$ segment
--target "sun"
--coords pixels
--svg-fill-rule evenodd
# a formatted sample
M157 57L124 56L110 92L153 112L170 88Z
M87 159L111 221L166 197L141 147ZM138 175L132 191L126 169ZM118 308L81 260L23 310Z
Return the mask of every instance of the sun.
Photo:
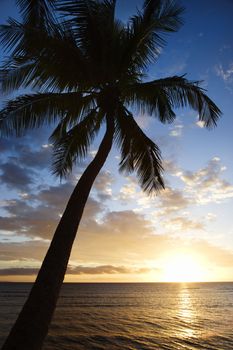
M163 280L166 282L196 282L205 281L205 273L204 268L198 260L197 258L189 254L181 253L180 254L172 255L165 259L164 267Z

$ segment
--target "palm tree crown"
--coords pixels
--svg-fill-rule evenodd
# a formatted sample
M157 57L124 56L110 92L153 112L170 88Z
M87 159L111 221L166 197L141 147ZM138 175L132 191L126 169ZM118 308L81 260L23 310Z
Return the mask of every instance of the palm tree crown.
M2 43L11 53L1 70L1 81L3 92L8 93L21 87L29 87L36 92L20 96L7 102L0 113L0 131L3 136L14 135L20 136L30 129L37 128L46 124L57 124L50 138L53 145L53 172L60 176L65 176L72 168L76 161L83 159L86 155L90 145L106 118L114 119L114 129L113 138L120 148L121 153L120 170L128 172L136 171L142 189L150 193L163 187L161 156L158 146L148 138L135 121L132 110L139 111L156 117L163 123L172 122L176 117L174 109L188 105L199 113L199 117L206 127L215 126L220 113L219 109L207 96L197 81L189 81L183 76L174 76L163 79L147 81L146 73L148 64L155 63L165 42L164 34L177 31L182 23L181 16L183 9L173 0L145 0L142 9L125 24L115 18L115 0L57 0L17 0L22 16L22 23L10 18L7 24L1 26L0 34Z

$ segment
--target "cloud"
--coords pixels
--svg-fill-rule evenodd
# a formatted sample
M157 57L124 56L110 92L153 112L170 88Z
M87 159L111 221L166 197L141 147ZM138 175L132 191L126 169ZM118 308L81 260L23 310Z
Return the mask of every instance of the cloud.
M42 169L49 168L51 161L51 147L45 147L41 146L36 149L31 148L31 146L24 141L22 144L22 140L12 138L11 142L6 139L1 140L0 148L2 151L2 162L0 165L0 170L1 174L0 177L1 183L7 187L12 190L27 191L30 189L31 185L35 185L37 181L35 180L40 176L40 172Z
M231 62L228 66L228 68L224 69L222 65L223 64L219 64L219 65L215 67L215 69L217 76L218 76L224 80L224 82L230 83L233 82L233 62Z
M34 150L27 145L20 145L17 150L18 155L17 156L19 163L24 165L25 167L29 167L34 169L38 169L49 168L51 164L51 151L52 149L50 145L45 144L44 143L39 150Z
M91 221L89 226L87 219L86 226L81 224L72 252L69 268L67 274L76 275L102 275L133 274L148 273L153 275L152 267L161 268L161 264L159 263L165 254L172 254L178 250L200 255L214 268L224 266L228 268L232 267L233 261L233 253L221 247L214 246L203 239L191 238L185 235L180 236L176 236L168 234L161 234L153 228L151 220L147 219L144 215L128 210L126 211L118 211L106 212L103 217L101 222ZM0 260L6 264L2 264L6 269L15 268L21 265L24 268L21 272L28 276L35 273L35 265L39 266L41 260L45 254L48 246L48 242L31 240L26 242L10 243L5 242L0 244L0 249L1 253ZM160 219L162 226L173 225L179 230L190 230L203 229L202 222L199 223L191 218L180 215L167 220ZM21 275L19 270L8 270L9 273ZM25 270L30 267L32 270ZM6 274L3 270L2 275Z
M55 228L55 226L58 221L59 217L58 215L59 213L45 206L41 205L34 207L28 204L22 200L16 200L14 201L9 201L8 205L2 208L7 212L9 216L0 217L0 221L2 229L9 231L13 231L14 234L27 236L28 237L35 237L50 238Z
M181 190L172 188L168 185L165 190L161 192L158 197L159 201L158 207L161 208L161 215L175 214L175 212L190 206L212 203L220 203L228 199L233 198L233 185L221 177L226 168L222 163L220 157L213 157L207 164L207 165L195 171L183 170L177 166L174 161L169 161L165 162L165 170L182 181L183 187Z
M33 198L31 199L37 200L44 204L45 206L53 208L60 212L61 211L62 211L67 201L71 194L74 189L74 185L73 185L69 182L65 182L65 183L53 186L49 186L45 189L43 189L39 192L31 197Z
M128 205L131 201L131 203L134 207L134 210L141 211L144 209L150 208L153 202L153 199L143 192L139 186L138 182L135 176L133 175L131 176L126 178L125 180L127 181L120 189L115 199L120 201L122 203L120 204Z
M5 201L1 208L7 213L7 216L1 216L0 219L1 229L29 237L40 237L44 239L48 239L52 237L59 220L59 216L64 210L67 201L74 187L69 183L65 183L57 186L51 186L41 191L37 194L31 195L27 201L27 198ZM85 226L94 221L97 214L103 211L103 205L94 199L89 197L84 211L84 215L82 221L82 225Z
M150 198L140 191L135 181L128 179L128 183L122 186L117 197L122 203L126 203L133 202L135 206L134 210L138 212L143 209L150 209L156 207L157 209L154 213L157 217L177 215L177 213L190 207L212 203L220 203L228 199L233 198L233 185L221 177L226 168L218 157L213 157L205 166L195 171L184 170L179 167L174 160L165 160L164 163L165 173L181 180L181 188L172 188L166 180L166 188L162 191L154 198Z
M178 217L174 217L164 222L163 223L164 227L170 231L177 231L186 232L192 230L203 230L204 228L204 224L201 222L195 221L182 216L176 216Z
M72 266L68 268L67 274L73 274L77 275L88 274L92 275L97 274L123 274L140 273L144 273L150 270L146 268L137 268L137 269L129 267L123 266L103 265L95 266L89 267L91 266L85 266L79 265L81 266L72 267Z
M5 139L1 138L0 143L0 152L2 153L10 150L12 146L12 144L11 140L7 139Z
M205 124L204 121L199 120L195 123L196 125L197 126L200 128L204 128Z
M36 275L38 273L38 269L36 268L8 268L4 269L0 269L0 276L29 276Z
M230 50L231 49L231 45L227 44L223 44L222 47L220 47L219 51L222 52L224 52L226 50Z
M88 216L88 208L86 213L84 213L84 219L80 227L73 251L71 261L76 260L80 264L84 265L97 261L99 265L108 265L110 261L113 266L118 265L124 261L128 261L129 257L133 252L134 259L139 253L142 258L151 250L153 256L153 246L151 245L154 239L158 248L163 243L163 238L160 243L159 238L149 239L145 237L154 237L150 221L145 219L143 215L129 211L109 212L104 215L101 223L93 220L92 217L93 208L89 213L92 216ZM26 259L35 259L40 260L44 256L49 242L29 240L31 241L19 242L15 243L9 242L0 243L0 252L1 250L0 260L5 261L23 261ZM39 236L38 227L34 227L34 232ZM48 230L44 228L42 236L49 236L44 233ZM29 230L29 235L32 233ZM112 263L114 259L116 262ZM40 223L39 228L41 228Z
M189 199L198 204L219 203L229 198L233 198L233 187L230 183L220 177L222 173L226 168L221 163L221 158L215 157L210 160L206 166L195 172L188 171L184 171L178 174L178 177L182 180L185 185L185 193L192 199Z
M80 229L71 257L71 261L77 261L80 263L85 265L91 262L97 262L104 265L110 263L114 265L122 264L125 265L139 263L146 259L150 259L154 258L156 254L161 253L166 248L167 236L155 235L155 231L152 226L152 222L144 217L144 215L129 210L127 211L109 212L103 217L103 222L98 224L97 231L95 227L89 227L85 233Z
M189 198L185 197L185 196L182 190L176 189L172 189L172 188L168 186L165 190L161 192L158 198L159 198L159 202L158 207L160 210L158 213L159 216L165 216L176 213L181 210L185 209L190 205L190 201Z
M110 275L115 274L130 274L134 273L139 274L146 273L152 270L144 267L140 268L134 268L123 266L104 265L92 266L86 266L80 265L78 266L68 266L66 274L69 275L101 275L106 274ZM38 268L30 267L16 267L10 268L0 269L0 276L32 276L37 274L39 270Z
M159 195L152 199L146 196L136 187L136 183L132 181L121 188L118 197L126 202L129 200L134 201L135 206L133 211L113 211L108 213L101 200L97 200L92 197L88 200L80 226L80 234L87 235L91 232L96 235L105 232L109 232L113 233L120 230L129 234L135 234L135 230L143 232L147 234L151 232L151 228L152 222L157 228L162 217L166 220L165 228L175 228L183 231L191 229L203 229L204 225L200 220L197 222L186 217L183 212L187 210L190 206L212 203L219 203L228 198L233 198L233 186L229 183L220 177L225 168L224 168L219 158L215 157L204 167L194 172L186 171L180 171L174 162L167 163L167 167L171 170L172 174L180 179L184 185L184 189L173 189L168 185L165 190L160 192ZM73 189L73 185L69 182L55 186L51 186L36 193L23 194L20 199L6 200L2 203L2 216L0 216L0 221L1 229L14 236L19 236L31 238L51 239L53 233L59 220L59 216L63 213L66 203ZM112 178L108 172L102 174L102 180L96 185L96 191L102 192L106 190L106 186L110 185ZM138 215L142 208L149 208L151 215L151 222L145 219L143 215ZM132 224L130 222L136 222L137 226L130 229ZM208 221L214 218L207 216ZM152 207L157 209L152 212Z
M139 234L135 232L135 229L137 227L137 232L140 232L140 234L148 232L148 229L150 232L150 225L151 225L149 220L145 219L144 215L141 215L136 213L131 210L127 210L123 211L115 211L109 212L105 217L104 224L108 230L110 227L115 232L119 233L120 232L128 232L128 234L136 235ZM137 226L135 228L135 224L135 222Z
M181 169L180 168L177 164L175 160L170 158L171 159L167 159L163 160L163 164L164 172L165 175L177 176L181 173Z
M111 187L113 182L114 182L114 178L113 177L109 171L102 170L98 175L94 183L93 187L96 191L97 192L97 196L102 200L110 199L112 195L112 191Z
M216 218L217 217L216 214L210 213L211 212L207 213L206 218L208 221L214 221Z
M182 136L183 126L182 124L175 124L172 130L170 131L169 136L176 137L180 137Z
M27 190L29 186L30 185L34 183L34 180L35 172L31 170L29 171L22 167L12 162L12 163L6 162L8 163L1 164L0 167L1 174L0 177L0 181L7 186L7 187L12 188L12 187L18 190Z
M119 192L118 198L122 201L126 201L130 200L135 199L135 196L137 192L137 186L135 182L131 181L122 186Z

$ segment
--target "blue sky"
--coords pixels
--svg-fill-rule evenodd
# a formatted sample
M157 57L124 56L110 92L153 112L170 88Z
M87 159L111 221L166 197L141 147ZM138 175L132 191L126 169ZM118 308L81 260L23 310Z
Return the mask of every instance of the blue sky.
M153 79L167 76L187 74L189 80L203 80L202 86L208 91L208 95L222 110L222 117L216 129L206 130L198 120L197 112L187 109L178 111L175 123L168 125L162 125L154 119L145 115L138 115L137 120L151 138L160 146L164 160L166 189L154 198L148 198L139 188L134 176L127 177L118 173L118 151L114 148L104 168L94 186L73 251L67 277L68 281L157 281L189 279L187 273L200 280L233 280L233 230L232 225L233 179L232 137L233 123L232 113L233 107L233 2L229 0L193 0L180 2L186 9L183 16L185 25L177 32L167 37L167 45L162 51L157 63L149 68L148 78ZM0 280L33 280L35 276L35 269L39 267L56 224L75 183L85 164L79 166L66 182L61 183L50 173L50 146L47 139L49 130L37 130L20 139L5 139L0 141L0 187L1 191L0 200ZM141 6L142 1L131 1L117 0L117 16L124 21ZM17 10L13 1L1 0L0 22L4 23L8 16L17 17ZM185 261L190 270L182 275L177 275L170 266L185 266ZM98 146L101 135L92 145L87 162L91 160ZM7 96L1 96L2 101L6 100Z

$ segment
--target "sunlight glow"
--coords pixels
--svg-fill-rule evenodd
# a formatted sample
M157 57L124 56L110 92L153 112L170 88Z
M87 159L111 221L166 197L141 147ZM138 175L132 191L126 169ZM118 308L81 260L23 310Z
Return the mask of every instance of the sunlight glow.
M205 281L205 272L203 267L200 263L196 257L186 254L176 254L178 255L173 255L167 258L165 262L164 267L163 280L167 282L196 282Z

